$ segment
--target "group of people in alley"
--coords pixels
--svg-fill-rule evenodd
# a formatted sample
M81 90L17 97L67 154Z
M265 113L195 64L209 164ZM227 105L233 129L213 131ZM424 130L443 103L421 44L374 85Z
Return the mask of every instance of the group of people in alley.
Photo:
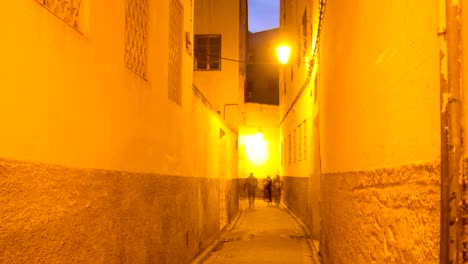
M283 184L278 174L272 181L269 175L262 181L261 187L263 190L263 198L265 202L269 205L274 202L278 206L281 200L282 191L283 187ZM251 172L249 176L245 181L244 188L247 192L249 203L249 208L254 207L255 205L256 192L258 188L258 179Z

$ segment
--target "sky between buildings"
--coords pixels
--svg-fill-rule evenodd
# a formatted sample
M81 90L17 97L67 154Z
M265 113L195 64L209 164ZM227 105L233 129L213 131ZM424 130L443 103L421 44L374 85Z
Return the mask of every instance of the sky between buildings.
M248 0L249 16L248 14L249 24L249 32L257 32L279 27L279 0Z

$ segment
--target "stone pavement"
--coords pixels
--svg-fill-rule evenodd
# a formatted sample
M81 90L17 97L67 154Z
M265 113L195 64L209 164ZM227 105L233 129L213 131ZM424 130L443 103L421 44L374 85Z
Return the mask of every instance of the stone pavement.
M206 259L205 264L230 263L236 264L251 263L292 263L313 264L312 252L305 238L305 235L301 227L293 220L289 214L280 208L273 205L267 206L262 200L256 200L256 208L249 208L246 200L241 201L242 213L236 225L232 230L225 233L220 239L221 243L214 249L210 256Z

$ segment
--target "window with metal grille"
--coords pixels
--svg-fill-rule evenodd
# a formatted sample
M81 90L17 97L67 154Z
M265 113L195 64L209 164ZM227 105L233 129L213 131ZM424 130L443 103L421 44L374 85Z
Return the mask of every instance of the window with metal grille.
M81 23L81 12L82 0L35 0L40 4L45 7L59 18L66 23L81 32L82 21Z
M285 137L284 142L285 148L284 163L286 166L287 162L287 157L288 149L287 140Z
M299 24L297 24L297 50L296 55L297 67L300 67L302 58L302 43L303 45L302 36L302 26Z
M195 41L194 46L195 54L194 69L199 71L206 70L221 70L221 35L195 35Z
M169 65L168 88L168 97L173 101L179 105L181 105L182 67L183 39L183 28L184 12L182 4L177 0L170 0L170 11L169 36L169 44L168 61Z
M304 152L303 159L306 160L307 158L307 120L306 118L303 122L303 144L304 148L303 146Z
M281 141L280 144L280 151L281 155L280 153L281 159L281 165L283 165L284 153L284 151L283 140L279 140Z
M302 55L306 57L308 44L307 37L307 9L305 9L304 12L302 20Z
M148 5L147 0L126 0L125 41L125 65L137 74L144 78L146 77L147 47L147 40L148 30L147 26L148 16Z
M296 163L297 159L297 148L296 150L297 144L297 138L296 129L294 129L293 134L293 163Z
M302 155L302 123L298 125L298 161L301 161Z

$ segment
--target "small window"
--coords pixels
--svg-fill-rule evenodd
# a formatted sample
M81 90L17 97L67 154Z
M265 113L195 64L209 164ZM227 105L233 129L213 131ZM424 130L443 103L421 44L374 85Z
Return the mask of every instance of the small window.
M82 5L83 7L82 1L68 1L62 2L55 0L35 0L40 4L46 8L55 15L69 25L79 31L83 30L82 29L82 24L81 20L82 18L81 11Z
M146 78L147 50L148 28L148 4L147 0L126 0L125 29L125 65L141 77Z
M305 9L304 12L302 20L302 42L303 40L302 47L302 55L305 57L307 53L307 49L308 45L307 40L307 9Z
M302 157L302 123L298 125L298 161L301 161Z
M283 161L283 165L286 165L287 161L287 144L286 137L283 141L284 150Z
M194 69L199 71L206 70L221 70L221 35L195 35L195 44L194 42L195 56Z
M291 164L291 134L289 134L288 137L288 164Z
M281 165L283 165L284 151L283 141L281 139L280 142L281 140L280 145L280 153Z
M182 63L183 41L183 32L184 12L182 4L177 0L171 0L170 5L170 16L171 22L169 26L169 45L168 60L169 64L168 89L168 98L179 105L181 105L182 95L181 96L182 84Z
M307 120L306 118L303 122L303 148L304 152L303 155L303 159L306 160L307 158Z
M293 163L296 163L297 159L297 148L296 150L297 144L297 134L296 129L294 129L293 134Z

